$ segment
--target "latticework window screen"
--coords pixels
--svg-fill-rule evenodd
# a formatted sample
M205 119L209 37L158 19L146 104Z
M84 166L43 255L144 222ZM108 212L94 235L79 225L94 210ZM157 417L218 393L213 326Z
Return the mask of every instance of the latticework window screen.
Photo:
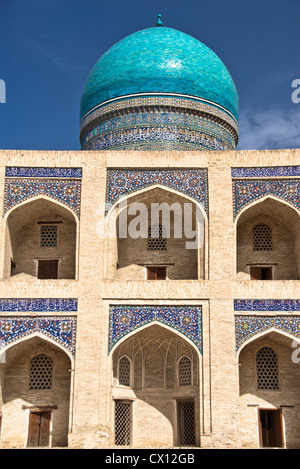
M272 232L271 228L267 225L262 223L260 223L253 228L253 247L254 251L268 251L272 250Z
M191 385L192 383L191 360L186 356L184 356L180 359L178 367L179 377L179 386L184 386Z
M182 402L178 402L178 421L179 441L180 446L191 446L195 445L195 432L194 409L194 401L184 401Z
M119 384L125 386L130 386L130 362L128 358L126 357L122 357L119 362Z
M115 445L126 446L130 445L131 441L131 403L127 403L115 401Z
M279 385L278 362L276 352L272 348L268 347L264 347L259 350L256 357L257 377L257 381L258 389L267 390L274 390L279 389Z
M32 358L30 366L29 389L34 390L47 390L51 389L52 385L53 363L52 358L44 354L39 354Z
M155 251L165 251L166 249L166 237L165 232L163 229L162 225L153 225L149 227L148 232L148 250Z
M57 245L57 226L55 225L42 225L41 228L41 246L44 247L56 247Z

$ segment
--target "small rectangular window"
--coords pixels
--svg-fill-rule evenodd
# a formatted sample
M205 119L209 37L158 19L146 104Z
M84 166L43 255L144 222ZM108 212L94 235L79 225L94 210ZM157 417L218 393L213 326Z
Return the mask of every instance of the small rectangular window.
M42 225L41 228L41 247L56 247L57 245L57 235L58 227L55 225Z
M166 267L156 266L150 266L148 267L147 268L147 280L165 280L166 278Z
M127 446L131 444L131 403L127 402L117 401L115 403L115 444L121 446Z
M166 233L162 226L160 225L153 225L149 227L148 234L148 250L153 251L166 251Z
M38 263L38 279L58 279L58 260L39 260Z
M251 280L272 280L273 278L273 274L272 267L250 267L250 276Z
M195 420L194 401L178 401L177 406L178 430L179 442L178 442L180 446L195 446Z

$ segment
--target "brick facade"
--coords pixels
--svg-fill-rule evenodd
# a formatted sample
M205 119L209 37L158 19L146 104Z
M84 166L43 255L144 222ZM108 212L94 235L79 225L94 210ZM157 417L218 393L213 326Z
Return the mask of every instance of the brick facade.
M300 367L294 359L300 332L299 245L299 221L300 199L298 192L300 150L205 152L148 152L120 151L42 152L1 150L0 155L0 192L2 212L0 244L0 287L3 355L1 363L2 411L1 447L27 447L30 416L32 412L50 412L49 446L67 446L77 448L114 448L117 432L123 443L133 447L172 447L190 444L194 447L255 448L263 445L259 418L262 410L277 410L282 423L281 444L291 449L299 445L299 393ZM102 236L107 224L113 228L121 213L124 200L129 208L135 203L191 203L194 218L197 210L201 213L200 235L197 249L185 250L185 239L167 238L167 250L151 252L147 248L147 239L125 239ZM266 345L276 352L279 389L257 389L256 353ZM41 352L53 359L52 389L31 390L29 386L30 361ZM272 228L272 251L253 250L253 227L263 222ZM38 279L36 267L38 259L60 259L58 279ZM130 404L130 431L126 438L115 424L115 406ZM40 225L49 223L58 226L58 245L44 247L40 245ZM251 267L272 267L272 280L250 280ZM166 280L147 280L147 265L165 265ZM120 360L126 356L130 364L129 384L120 384ZM179 363L183 356L187 358L185 371L192 381L180 386ZM180 426L181 412L191 412L195 414L188 414L194 440ZM43 174L37 171L12 171L7 168L50 168ZM108 184L118 184L117 178L109 178L111 170L118 170L121 190ZM191 170L201 170L196 179L191 179ZM243 300L243 311L235 307L237 300ZM248 300L261 300L256 309ZM141 172L136 179L132 173L136 167ZM180 403L193 403L185 411ZM12 275L12 259L16 265ZM111 315L118 306L118 315ZM266 300L278 300L273 305Z

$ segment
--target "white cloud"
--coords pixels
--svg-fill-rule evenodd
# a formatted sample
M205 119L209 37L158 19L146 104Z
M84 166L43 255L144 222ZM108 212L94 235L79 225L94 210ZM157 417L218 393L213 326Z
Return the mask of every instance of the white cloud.
M300 104L295 104L294 108L285 111L276 109L264 111L256 110L252 108L241 112L239 120L239 134L240 136L238 150L247 149L273 149L300 148Z

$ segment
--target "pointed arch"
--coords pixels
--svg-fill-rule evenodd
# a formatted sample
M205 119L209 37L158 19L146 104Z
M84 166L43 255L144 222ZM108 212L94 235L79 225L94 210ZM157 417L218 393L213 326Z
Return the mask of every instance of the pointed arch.
M67 205L56 199L45 194L40 194L36 195L21 201L17 204L11 207L4 213L3 218L5 220L7 220L14 211L28 204L30 204L41 199L43 199L59 207L72 215L77 225L79 224L79 218L77 213L71 208Z
M299 209L295 206L284 199L283 199L272 194L267 194L256 199L244 206L238 213L235 218L234 222L236 226L238 225L239 221L243 214L253 207L264 202L265 201L269 199L279 203L280 204L284 205L294 211L296 215L300 216L300 207Z
M79 221L78 215L69 207L58 200L56 200L44 194L39 194L22 201L8 210L4 217L5 241L6 248L5 252L3 277L8 279L11 275L10 270L10 261L16 266L16 273L20 273L32 276L37 276L38 268L38 259L51 259L57 262L57 269L59 273L59 278L77 278L78 272ZM55 229L57 245L50 252L40 251L40 234L43 225L51 226ZM69 247L66 252L67 242ZM22 242L18 241L21 236Z
M269 279L282 280L295 280L299 278L300 270L300 259L298 247L300 242L300 212L288 202L270 194L267 194L244 207L237 216L235 222L235 237L234 241L235 247L235 256L234 261L236 272L240 279L246 280L253 277L258 279L264 275ZM256 224L267 225L272 233L272 242L269 235L268 243L266 238L259 240L264 243L264 248L255 246L255 238L253 230ZM282 250L286 251L285 257L282 254Z
M159 326L159 328L164 329L174 334L180 338L188 344L196 354L199 357L201 357L201 351L199 347L188 337L177 329L171 326L166 324L159 321L154 320L146 324L141 325L129 331L121 337L116 341L114 343L109 349L109 355L113 355L116 349L121 345L128 339L134 337L136 334L151 328L154 326Z
M100 215L97 230L98 234L106 240L107 245L106 252L111 252L114 258L112 262L107 262L107 270L111 264L115 266L114 271L106 274L108 277L119 276L118 269L120 253L129 252L128 249L120 250L120 244L128 243L132 237L140 244L140 254L137 260L139 266L145 260L147 249L142 240L147 237L150 224L159 224L158 219L161 218L168 237L175 239L177 248L185 248L192 259L188 264L190 268L179 272L175 269L173 257L170 250L166 255L171 266L168 270L172 280L186 272L192 278L208 278L208 222L207 214L203 205L191 196L177 190L161 184L153 184L122 196L110 207L106 214ZM131 259L122 257L125 275L135 275L128 266L132 264ZM137 268L140 280L146 276L141 266ZM156 200L153 204L150 199Z
M109 218L116 208L116 207L120 207L123 211L127 206L127 201L133 198L137 198L144 194L145 194L154 189L160 189L168 194L168 192L177 196L185 199L190 202L195 204L201 212L206 223L207 223L208 217L204 205L199 201L192 197L188 194L184 192L179 191L166 185L160 184L152 184L137 190L123 195L112 204L107 204L105 215Z
M39 338L46 343L48 343L53 345L64 352L68 356L73 366L75 362L75 358L74 354L63 345L53 339L47 335L39 331L35 331L20 337L6 344L2 344L0 351L0 362L5 362L5 355L7 351L17 345L30 340L34 338Z
M242 351L246 347L250 344L255 342L259 339L267 336L273 333L289 338L292 341L300 341L300 340L297 336L290 332L283 330L280 329L274 326L264 330L254 333L239 346L236 351L236 357L237 361L239 361L239 357Z
M192 371L193 369L193 363L192 358L184 354L178 360L178 378L179 386L182 386L191 385L193 381Z

